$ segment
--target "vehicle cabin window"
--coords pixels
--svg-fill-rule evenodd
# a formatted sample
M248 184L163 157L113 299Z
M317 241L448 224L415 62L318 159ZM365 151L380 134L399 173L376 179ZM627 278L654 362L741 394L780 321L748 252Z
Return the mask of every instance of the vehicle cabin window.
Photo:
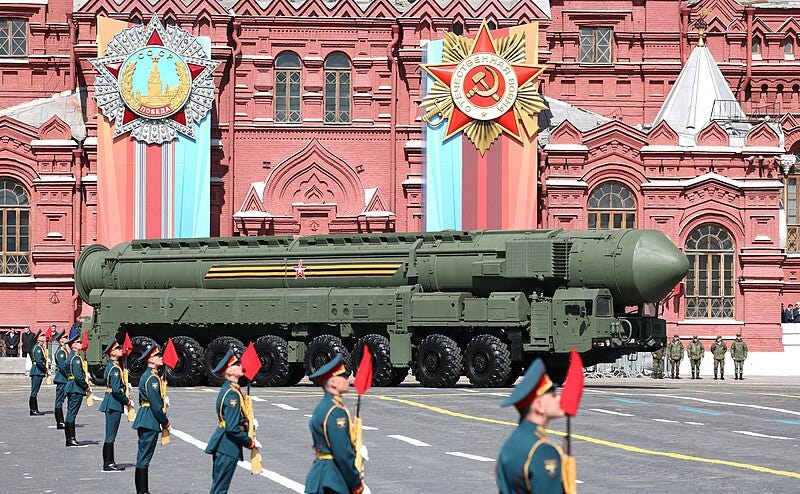
M586 300L578 303L566 304L565 307L565 315L576 316L581 316L583 311L585 310L585 315L592 315L593 301L591 300Z
M607 297L598 297L596 304L596 315L599 317L609 317L613 315L613 305L611 299Z

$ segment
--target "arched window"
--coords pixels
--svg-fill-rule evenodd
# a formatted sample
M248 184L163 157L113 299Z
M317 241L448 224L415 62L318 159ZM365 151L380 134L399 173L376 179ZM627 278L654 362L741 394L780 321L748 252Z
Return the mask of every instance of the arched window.
M690 263L690 269L686 277L686 318L734 318L734 268L733 264L735 248L733 238L725 228L715 224L705 224L692 231L686 241L685 251Z
M761 40L755 36L752 40L751 55L752 60L762 60L762 49Z
M792 36L787 36L783 43L784 59L787 60L795 60L794 51L794 40Z
M29 229L30 203L28 195L22 185L12 179L0 178L0 276L9 275L25 275L29 273L30 257Z
M619 182L611 181L599 185L590 195L587 206L588 214L588 228L594 230L601 230L631 228L636 228L636 198L629 188Z
M785 209L787 229L786 248L787 253L795 253L800 252L800 151L796 150L794 154L795 158L795 163L790 169L788 174L785 178L785 188L784 192L785 196Z
M334 52L327 57L324 64L325 70L325 103L324 123L349 123L351 120L351 67L349 58L344 54L340 52Z
M274 119L275 123L301 123L301 59L295 52L286 51L279 54L275 61L275 112Z

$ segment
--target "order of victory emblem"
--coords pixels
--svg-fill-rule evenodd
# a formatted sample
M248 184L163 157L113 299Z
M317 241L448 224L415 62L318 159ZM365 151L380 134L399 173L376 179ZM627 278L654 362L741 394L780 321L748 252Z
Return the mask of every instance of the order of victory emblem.
M494 40L485 21L481 26L475 40L446 32L444 42L443 63L420 65L424 69L435 81L420 105L426 112L422 119L434 127L448 120L444 140L462 131L478 149L482 155L503 132L518 140L522 137L521 121L526 135L533 137L538 128L533 116L546 107L537 90L536 81L545 66L525 63L526 55L524 34L517 34Z
M114 121L113 137L129 133L137 140L152 144L159 144L175 140L177 131L193 139L195 123L203 119L211 109L214 99L214 83L212 74L220 62L209 60L199 41L189 33L174 26L163 26L155 13L147 26L138 25L126 29L115 35L105 50L105 56L90 60L97 71L95 83L95 98L102 113L110 120Z

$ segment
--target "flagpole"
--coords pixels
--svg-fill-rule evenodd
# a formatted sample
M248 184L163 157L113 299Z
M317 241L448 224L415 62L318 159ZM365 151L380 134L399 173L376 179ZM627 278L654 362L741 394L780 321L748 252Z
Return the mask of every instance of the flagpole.
M567 415L567 422L566 420L567 425L565 445L565 451L567 455L571 455L571 416Z

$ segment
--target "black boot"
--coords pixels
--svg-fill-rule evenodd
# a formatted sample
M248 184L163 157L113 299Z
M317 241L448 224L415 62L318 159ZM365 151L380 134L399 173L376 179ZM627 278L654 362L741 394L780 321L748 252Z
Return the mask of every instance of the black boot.
M714 376L714 380L717 380L718 379L718 375L715 371Z
M726 379L724 377L724 373L722 372L720 372L720 379L722 380Z
M54 411L55 418L58 430L63 430L65 427L64 421L63 410L62 408L55 408Z
M114 457L114 444L103 442L103 472L119 472L124 470L124 467L120 467L115 464Z
M80 443L76 440L75 433L75 423L65 422L65 426L66 444L67 447L86 447L87 445Z
M135 480L136 490L137 494L149 494L148 481L148 468L135 468Z
M40 416L44 415L44 413L39 411L38 408L38 402L37 397L35 397L31 396L30 398L29 396L29 402L30 416Z

